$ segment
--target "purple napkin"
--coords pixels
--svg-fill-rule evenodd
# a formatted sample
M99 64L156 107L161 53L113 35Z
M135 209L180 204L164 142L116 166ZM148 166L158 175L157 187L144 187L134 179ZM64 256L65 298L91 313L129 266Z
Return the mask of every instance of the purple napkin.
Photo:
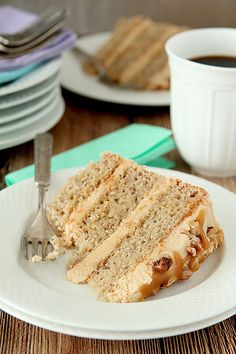
M68 30L64 30L60 35L49 43L45 44L45 47L42 47L30 53L22 55L12 59L0 59L0 71L16 69L30 64L36 63L53 58L59 55L64 51L74 46L76 38L75 32ZM5 5L7 6L0 6L0 34L11 34L23 29L29 25L34 22L37 17L36 15L16 8L11 6Z

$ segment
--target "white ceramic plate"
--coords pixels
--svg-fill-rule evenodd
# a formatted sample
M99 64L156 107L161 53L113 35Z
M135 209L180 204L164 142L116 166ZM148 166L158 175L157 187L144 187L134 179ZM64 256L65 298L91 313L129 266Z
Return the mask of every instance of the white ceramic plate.
M43 95L34 99L29 102L24 103L11 108L0 110L0 135L1 133L1 127L9 126L9 122L15 121L21 118L23 119L21 120L27 119L27 121L30 121L33 116L32 114L46 106L54 100L56 96L59 92L59 89L54 89L50 91L50 92ZM14 130L14 123L10 123L10 127L12 125ZM30 117L26 117L29 116L30 114Z
M11 307L0 301L0 309L4 307L4 311L17 318L24 321L34 325L40 327L60 333L82 337L86 337L98 339L122 340L127 339L145 339L160 338L182 334L187 333L208 327L209 326L217 323L226 319L235 314L235 310L231 311L225 313L215 317L212 319L189 325L185 327L183 326L176 328L169 328L165 330L161 331L133 332L116 333L107 331L103 331L103 332L83 330L78 328L60 325L31 316L26 314Z
M62 117L64 112L65 105L63 100L60 94L56 100L55 100L54 104L50 106L50 109L48 109L41 114L40 118L26 126L10 132L0 136L0 150L15 146L34 139L36 134L45 132L52 128Z
M61 59L57 58L46 63L32 71L32 72L13 82L0 88L0 97L24 90L34 86L44 81L54 75L58 72L60 67Z
M144 302L128 304L116 304L104 303L97 301L93 292L87 285L75 285L66 280L65 273L65 261L63 257L51 264L32 264L23 260L19 252L20 239L28 221L37 207L37 196L32 179L19 183L0 192L0 228L1 232L0 269L5 269L0 274L0 299L2 309L8 311L13 315L35 324L50 329L69 334L94 338L131 339L158 337L184 333L210 325L236 313L236 269L235 265L236 259L235 249L236 245L235 231L236 225L235 217L236 201L236 195L223 188L203 179L175 171L161 170L164 175L174 175L184 180L201 186L207 189L212 196L217 218L225 231L225 245L212 255L196 273L187 281L181 281L166 289L162 289L160 293ZM48 199L52 198L67 179L75 170L62 170L53 176Z
M169 91L140 91L121 88L117 86L106 85L98 80L98 78L87 74L82 70L80 57L74 48L63 55L61 79L62 86L72 92L94 99L115 103L148 106L164 106L170 104L170 95ZM86 36L77 40L77 45L79 46L88 52L93 54L110 36L110 32L100 33Z
M6 134L14 131L17 133L18 130L32 124L33 123L41 119L51 111L52 107L55 107L57 100L57 96L59 95L54 95L53 98L50 103L35 112L15 121L14 121L0 125L0 139L2 140Z
M59 80L58 73L56 73L50 78L46 80L41 83L29 88L16 93L10 94L0 97L0 110L13 107L30 101L45 94L45 93L49 92L57 86L59 85Z

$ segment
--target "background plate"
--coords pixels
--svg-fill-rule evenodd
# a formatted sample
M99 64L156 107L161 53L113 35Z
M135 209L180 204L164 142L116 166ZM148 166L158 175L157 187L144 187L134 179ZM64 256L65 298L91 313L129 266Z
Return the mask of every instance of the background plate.
M169 91L140 91L121 88L117 86L107 85L99 81L97 77L86 74L82 69L81 64L81 58L75 48L63 54L62 65L61 82L63 87L72 92L94 99L115 103L148 106L165 106L170 104L170 95ZM110 36L110 32L100 33L86 36L79 39L76 44L88 52L93 54Z

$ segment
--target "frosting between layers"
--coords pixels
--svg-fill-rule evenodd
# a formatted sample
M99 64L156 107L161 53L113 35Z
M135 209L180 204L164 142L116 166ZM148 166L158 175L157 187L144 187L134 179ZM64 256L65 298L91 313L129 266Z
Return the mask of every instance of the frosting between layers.
M99 267L102 262L104 262L126 237L130 229L130 226L138 226L142 221L145 217L148 210L148 205L152 197L152 193L157 192L160 194L164 193L165 189L170 182L171 181L163 177L159 176L160 177L155 184L147 196L141 200L137 207L124 219L120 226L111 236L98 246L96 250L93 251L89 254L80 262L75 262L67 272L67 278L73 282L78 283L82 283L86 282L93 272Z

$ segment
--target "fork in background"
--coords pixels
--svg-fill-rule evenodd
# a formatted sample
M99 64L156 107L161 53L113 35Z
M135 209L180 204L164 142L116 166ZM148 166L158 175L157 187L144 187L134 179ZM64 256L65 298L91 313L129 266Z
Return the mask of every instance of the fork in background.
M35 40L37 44L41 40L43 40L47 38L60 28L61 28L63 22L69 13L69 9L56 9L52 7L40 15L38 19L29 26L23 30L14 34L0 34L0 42L1 46L5 48L5 50L23 46L26 45L30 45L34 46Z

